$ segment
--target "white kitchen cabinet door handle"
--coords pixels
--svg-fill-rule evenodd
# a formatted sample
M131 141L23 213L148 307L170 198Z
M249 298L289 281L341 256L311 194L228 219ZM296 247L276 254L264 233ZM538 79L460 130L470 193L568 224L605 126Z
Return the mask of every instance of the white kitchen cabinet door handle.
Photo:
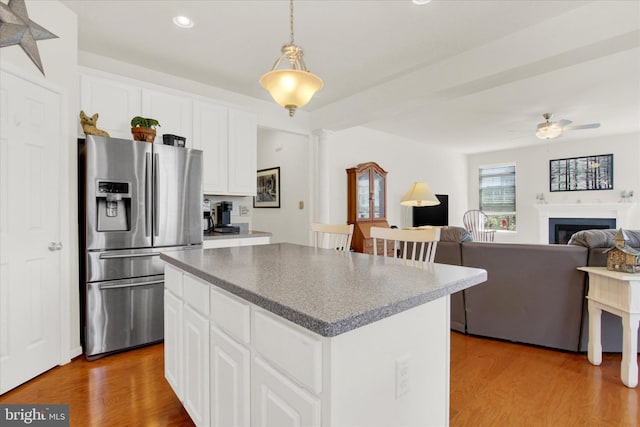
M63 246L61 242L50 242L48 246L48 248L50 251L54 251L61 250Z

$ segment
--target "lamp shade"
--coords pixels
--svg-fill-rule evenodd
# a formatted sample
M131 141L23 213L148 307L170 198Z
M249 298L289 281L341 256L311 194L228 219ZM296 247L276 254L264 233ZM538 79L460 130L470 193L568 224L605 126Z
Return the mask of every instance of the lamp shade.
M322 80L311 72L291 69L280 69L268 72L261 77L260 84L269 92L276 103L286 108L296 108L301 107L307 104L316 92L322 88L323 84Z
M427 184L422 182L414 182L401 201L401 205L408 206L432 206L439 205L440 201L435 196Z

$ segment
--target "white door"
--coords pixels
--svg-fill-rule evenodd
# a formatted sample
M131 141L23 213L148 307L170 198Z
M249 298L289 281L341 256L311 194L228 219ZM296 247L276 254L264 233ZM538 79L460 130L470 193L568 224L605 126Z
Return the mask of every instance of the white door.
M209 426L209 320L198 313L188 305L184 305L183 315L184 371L185 380L183 386L183 404L196 426Z
M59 165L64 146L62 142L60 112L62 105L60 94L18 77L4 70L0 70L0 303L0 394L10 390L58 364L61 360L61 316L60 307L64 306L61 295L61 266L59 206L61 183Z
M211 327L211 360L210 364L211 386L210 394L211 398L211 426L216 427L250 426L250 350L239 344L219 329Z
M321 400L295 384L259 357L255 357L252 364L251 383L251 425L280 427L321 426Z
M193 128L193 147L203 151L203 190L205 194L226 194L228 190L228 161L227 108L215 104L198 101L194 101Z
M236 110L229 110L228 117L228 190L229 194L255 196L256 192L257 141L257 116L252 113Z
M182 327L183 305L182 301L171 292L165 288L164 295L164 363L165 377L167 381L173 389L177 397L181 400L183 399L182 388L182 379L183 381L182 367L183 363L182 358L183 345L182 344Z

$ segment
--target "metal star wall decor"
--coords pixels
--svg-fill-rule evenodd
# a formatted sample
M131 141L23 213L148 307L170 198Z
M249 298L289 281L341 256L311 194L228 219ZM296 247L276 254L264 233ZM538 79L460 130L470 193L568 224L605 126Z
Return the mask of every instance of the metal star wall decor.
M9 0L8 5L0 2L0 48L18 44L44 75L44 70L41 61L36 41L48 39L57 38L57 36L29 19L28 14L24 0Z

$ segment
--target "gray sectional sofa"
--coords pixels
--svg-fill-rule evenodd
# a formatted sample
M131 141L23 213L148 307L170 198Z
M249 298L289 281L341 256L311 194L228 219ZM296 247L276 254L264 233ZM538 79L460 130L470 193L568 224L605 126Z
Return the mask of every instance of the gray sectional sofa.
M616 230L592 230L577 233L575 239L568 245L487 243L469 241L470 237L464 228L449 227L442 230L436 253L436 262L482 268L488 271L488 280L484 283L451 295L451 328L458 332L569 351L582 352L587 350L588 322L586 298L588 287L588 275L576 269L581 266L592 265L605 266L606 260L605 249L612 246L612 238ZM604 352L621 352L622 330L620 318L603 312L602 325L602 343ZM595 236L591 232L613 233L610 241L601 235ZM629 232L637 242L640 248L640 232Z

